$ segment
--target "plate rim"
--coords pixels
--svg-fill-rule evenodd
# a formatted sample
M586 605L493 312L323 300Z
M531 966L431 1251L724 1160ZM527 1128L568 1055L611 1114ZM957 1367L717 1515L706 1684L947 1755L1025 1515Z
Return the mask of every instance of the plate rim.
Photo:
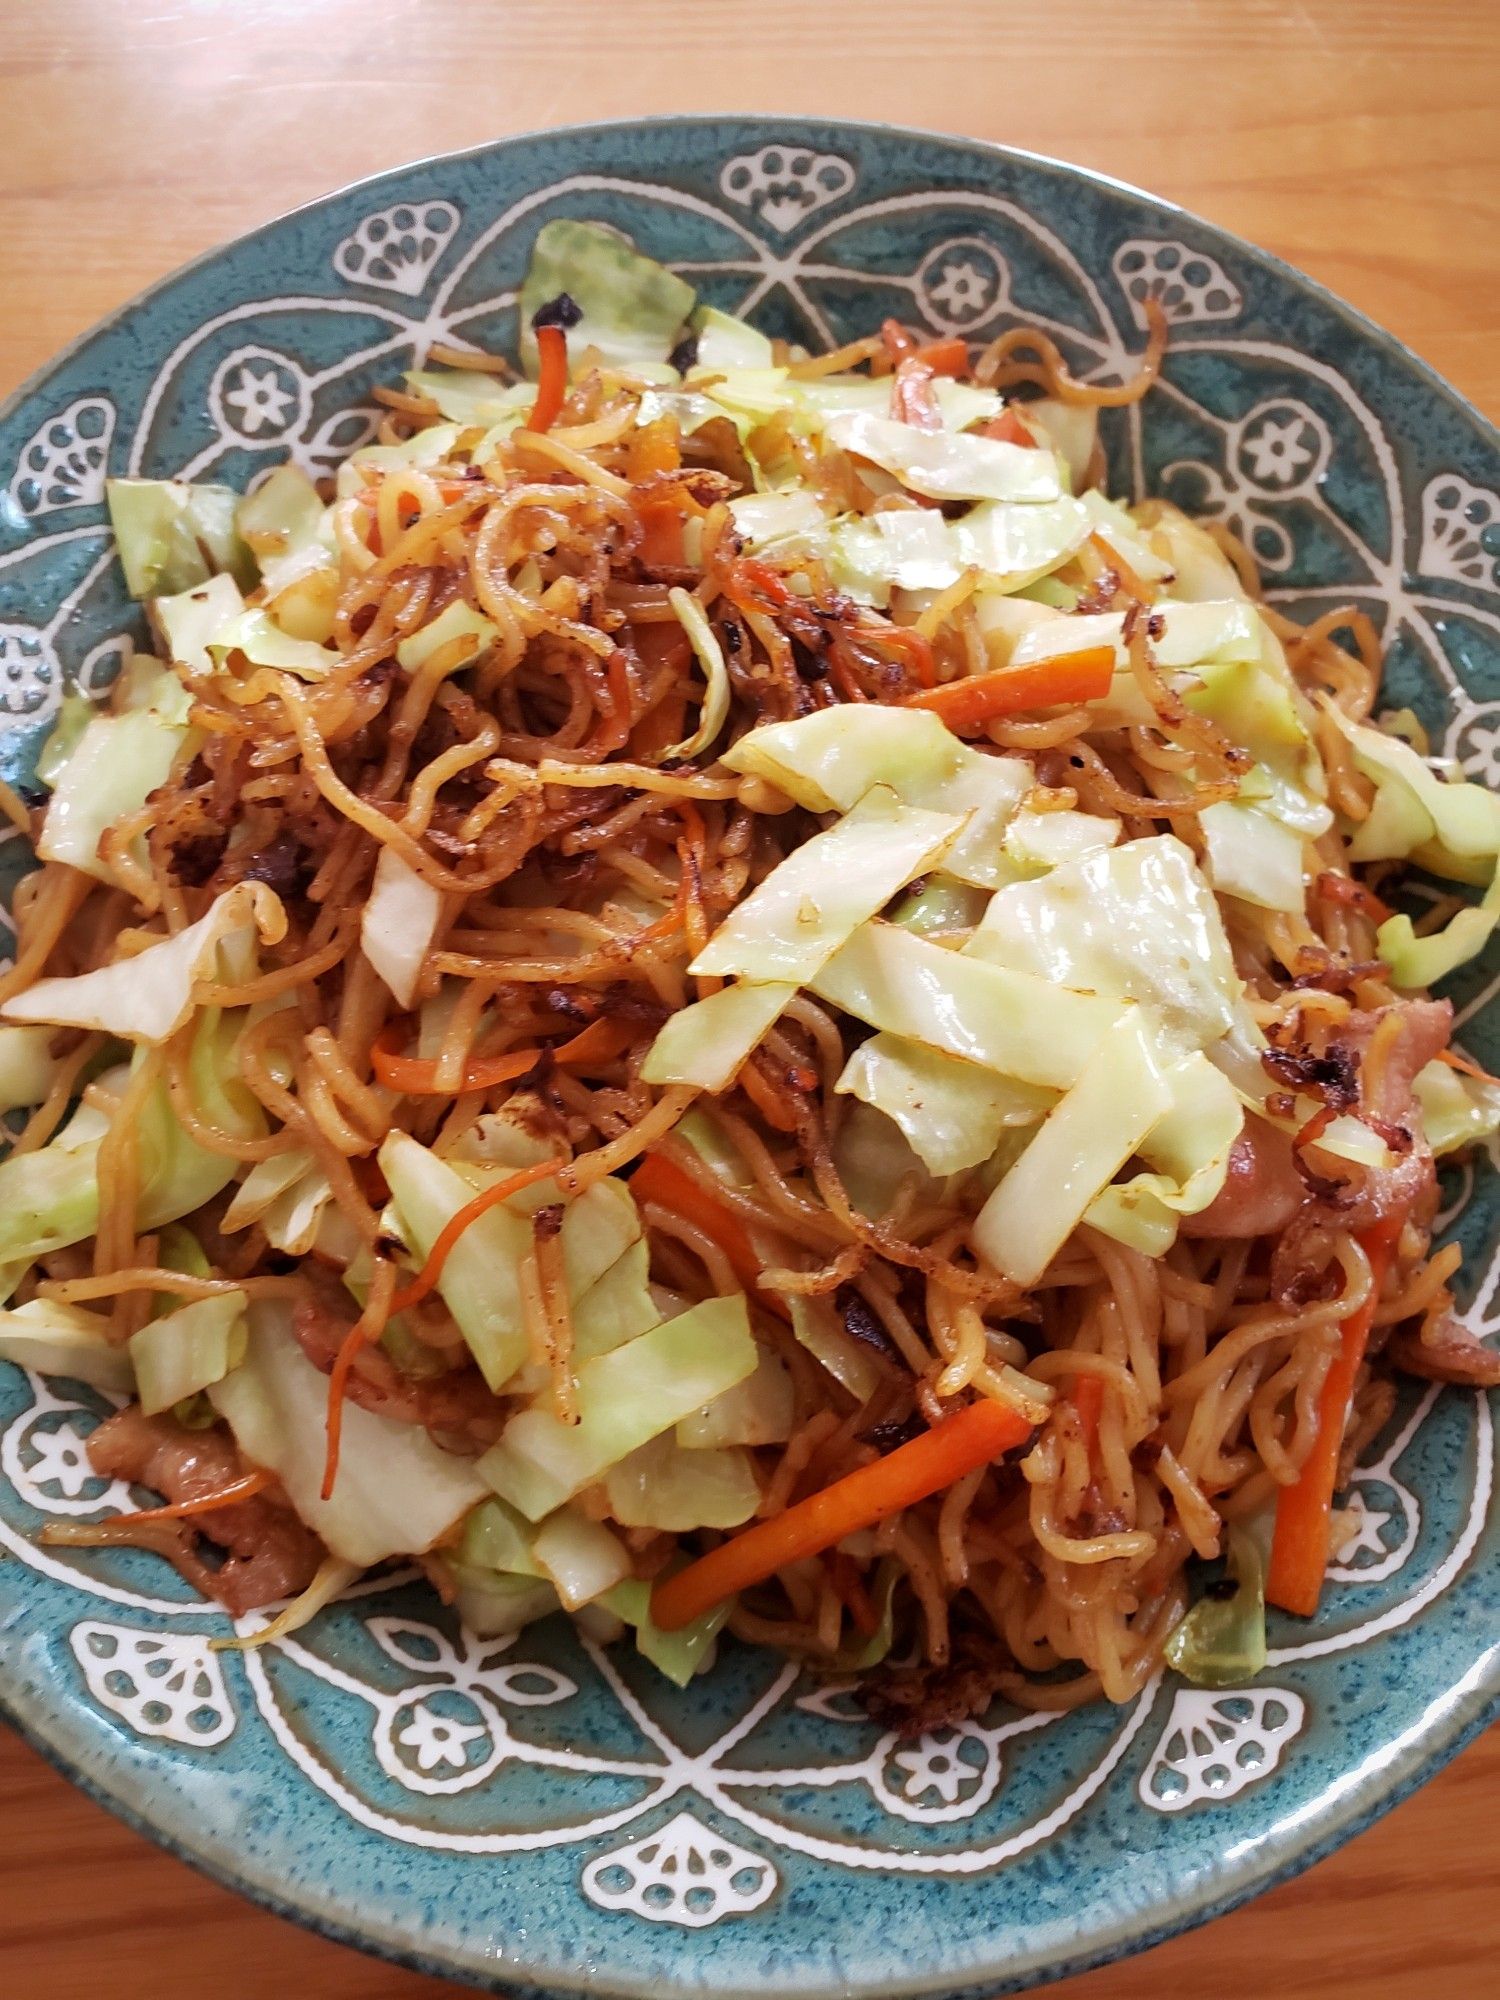
M566 142L604 133L647 133L726 125L763 131L768 144L799 132L935 145L985 161L1006 161L1064 184L1086 183L1186 222L1314 300L1390 363L1408 371L1500 452L1500 427L1398 336L1283 257L1188 207L1119 176L1005 142L890 121L758 111L705 110L578 121L511 132L461 148L425 153L349 180L223 239L150 281L68 340L0 400L1 425L97 337L112 331L187 277L231 253L271 238L286 225L412 174L542 141ZM1467 1691L1449 1689L1438 1722L1427 1724L1405 1762L1389 1762L1351 1797L1348 1807L1320 1835L1250 1866L1232 1887L1216 1895L1209 1880L1142 1924L1139 1911L1119 1917L1090 1949L1065 1957L1040 1954L1009 1959L955 1987L950 1977L715 1987L728 2000L968 2000L1019 1992L1129 1958L1211 1922L1309 1869L1361 1834L1442 1770L1500 1715L1500 1651L1496 1647ZM229 1841L169 1827L148 1814L149 1778L128 1783L129 1767L109 1763L115 1782L77 1762L64 1724L54 1732L23 1710L22 1695L0 1678L0 1717L74 1787L154 1845L252 1904L321 1937L426 1975L529 2000L589 1995L589 2000L637 2000L626 1976L575 1975L510 1958L486 1964L424 1949L407 1933L380 1933L370 1915L351 1920L281 1894L271 1879L256 1881L237 1871Z

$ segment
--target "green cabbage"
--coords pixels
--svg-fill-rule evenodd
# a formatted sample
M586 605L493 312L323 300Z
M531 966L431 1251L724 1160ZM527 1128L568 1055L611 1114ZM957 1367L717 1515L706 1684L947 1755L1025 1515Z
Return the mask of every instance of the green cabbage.
M795 1397L791 1375L785 1363L772 1350L760 1349L754 1371L703 1408L682 1419L674 1434L679 1445L695 1452L724 1446L758 1446L787 1442L794 1427Z
M657 1035L640 1069L643 1080L651 1084L685 1084L712 1091L723 1091L797 991L795 982L739 982L671 1014Z
M1088 1222L1147 1255L1161 1256L1174 1240L1180 1215L1200 1213L1220 1193L1226 1178L1231 1150L1243 1127L1244 1111L1232 1083L1198 1051L1165 1071L1172 1105L1135 1149L1152 1171L1104 1188L1086 1212Z
M55 1032L48 1026L0 1025L0 1112L36 1106L46 1097L59 1070L59 1060L50 1052Z
M478 1463L488 1485L532 1520L543 1518L620 1461L751 1373L757 1360L743 1294L707 1301L649 1330L623 1346L581 1364L576 1372L577 1424L564 1424L549 1409L531 1408L513 1416L499 1442Z
M1166 1663L1195 1685L1218 1688L1238 1688L1263 1670L1267 1661L1263 1556L1256 1538L1242 1526L1230 1525L1227 1532L1227 1581L1233 1585L1232 1595L1205 1594L1170 1633L1163 1650Z
M686 1687L695 1674L706 1670L713 1662L716 1636L732 1612L734 1600L728 1600L679 1628L666 1632L656 1625L650 1614L651 1585L633 1578L619 1584L599 1602L635 1631L638 1652L678 1687Z
M774 365L772 344L768 338L746 322L707 305L700 305L691 315L691 327L696 336L696 367L707 371L724 372L741 369L768 369Z
M651 1528L678 1534L700 1528L727 1529L741 1525L755 1513L761 1496L750 1458L743 1449L717 1447L687 1448L665 1433L632 1452L607 1472L604 1481L612 1518L627 1527Z
M537 344L532 322L535 313L565 292L583 315L567 336L574 356L593 346L609 361L625 365L666 361L696 302L693 288L615 231L599 223L560 218L545 223L536 237L518 301L521 358L529 375L537 372Z
M836 706L802 718L748 731L726 754L723 761L732 769L765 779L812 812L849 811L876 787L888 787L906 806L967 817L942 856L942 872L960 881L990 888L1010 879L1013 872L999 851L1005 830L1034 781L1032 767L1021 759L984 754L963 743L931 712L873 703Z
M247 1341L246 1313L248 1302L245 1292L237 1291L198 1299L150 1320L130 1338L129 1352L142 1408L149 1414L165 1410L222 1380L243 1359Z
M935 510L915 507L850 518L824 536L817 552L824 555L836 584L860 601L881 607L889 603L893 587L908 591L939 591L952 585L969 569L979 570L981 591L1014 590L1066 562L1087 537L1088 522L1078 502L1066 496L1043 502L984 501L951 523Z
M222 893L195 924L133 955L81 975L41 979L0 1007L6 1019L94 1029L125 1039L162 1043L181 1028L193 1013L195 988L200 981L249 975L243 954L253 951L255 937L274 943L285 933L286 917L278 897L262 884L240 884Z
M988 903L988 894L973 885L960 882L941 871L925 878L908 892L890 913L889 921L922 937L942 938L968 934L980 920Z
M1149 1004L1172 1034L1198 1047L1228 1032L1241 988L1217 903L1186 846L1172 834L1137 839L1059 867L1037 880L1013 884L997 893L962 955L1083 992Z
M469 642L467 653L450 672L461 671L470 666L488 650L498 635L495 625L462 599L455 599L429 623L399 642L396 649L397 663L409 674L420 668L441 648L461 638Z
M1435 1059L1418 1072L1412 1087L1422 1114L1423 1128L1434 1155L1439 1157L1486 1140L1500 1130L1500 1085L1488 1079L1471 1076Z
M1068 1091L983 1205L972 1228L975 1249L990 1264L1022 1285L1033 1285L1084 1216L1091 1203L1171 1107L1173 1098L1151 1047L1151 1034L1139 1008L1118 1019Z
M442 896L388 844L380 849L369 893L361 914L361 950L403 1010L412 1007L422 967L442 913Z
M1305 910L1302 835L1262 808L1236 800L1212 804L1199 815L1206 843L1208 874L1216 893L1234 897L1268 909L1300 914Z
M84 727L67 759L54 774L52 794L36 846L41 860L61 862L106 882L115 882L114 872L99 858L99 839L115 822L139 810L150 794L166 781L188 733L183 722L170 722L152 708L111 715L95 715Z
M216 640L221 630L244 613L244 599L232 575L218 574L186 592L155 598L150 607L152 622L160 637L166 657L196 674L211 674L215 665L208 651L209 642Z
M338 650L288 634L263 610L247 609L221 626L206 644L209 655L219 667L230 653L241 653L251 666L287 671L306 681L319 681L340 664Z
M572 1305L573 1349L575 1363L609 1351L658 1324L663 1316L653 1298L649 1281L650 1251L644 1236L638 1235Z
M837 825L799 846L736 907L689 967L694 974L735 974L759 980L807 982L860 924L880 910L909 881L943 856L962 823L957 817L903 805L888 788L874 786Z
M324 524L325 506L311 480L295 464L285 463L275 468L237 507L235 519L239 535L255 555L263 573L269 560L284 557L318 540Z
M858 409L832 414L825 426L828 440L900 479L910 490L941 500L1054 501L1062 497L1056 462L1047 452L985 437L946 431L928 432L891 418Z
M1037 976L1004 968L965 951L953 952L890 924L864 924L810 983L817 994L868 1024L1027 1083L1062 1089L1071 1085L1122 1012L1116 1001L1054 984L1054 975Z
M491 435L475 453L476 462L483 459L496 431L503 434L520 427L536 402L536 391L529 383L511 384L486 371L443 368L429 371L408 371L405 378L409 390L434 402L442 416L463 429L485 428Z
M570 1508L562 1508L542 1522L535 1530L531 1549L538 1568L553 1586L564 1609L573 1612L598 1598L631 1575L630 1555L622 1542L602 1523Z
M995 1152L1002 1130L1009 1125L1031 1125L1040 1121L1054 1102L1054 1093L1001 1075L913 1041L879 1033L853 1051L835 1087L891 1116L929 1172L941 1177L980 1164Z
M241 496L228 487L131 478L107 480L106 496L114 540L131 597L142 599L189 590L219 571L227 571L246 589L254 582L254 563L234 524Z
M860 1406L869 1401L888 1379L869 1350L846 1331L835 1307L825 1297L789 1295L788 1305L797 1339Z
M243 1362L207 1391L216 1409L230 1427L246 1459L278 1475L298 1515L337 1557L365 1568L394 1555L425 1552L442 1539L488 1491L473 1465L436 1445L421 1426L390 1419L347 1401L343 1411L338 1477L330 1500L321 1497L327 1446L328 1380L304 1355L291 1329L289 1308L281 1301L255 1300L250 1304L248 1344Z
M110 1316L39 1297L11 1310L0 1311L0 1359L45 1375L65 1376L112 1394L134 1394L135 1379L128 1350L110 1338Z

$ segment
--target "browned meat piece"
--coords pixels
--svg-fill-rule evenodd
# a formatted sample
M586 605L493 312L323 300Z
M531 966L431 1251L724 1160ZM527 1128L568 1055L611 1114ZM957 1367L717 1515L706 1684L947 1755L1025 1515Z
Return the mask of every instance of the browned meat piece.
M1286 1228L1306 1198L1307 1188L1294 1163L1289 1135L1262 1119L1251 1116L1231 1149L1225 1186L1205 1210L1183 1219L1183 1233L1190 1236L1245 1238L1276 1235Z
M1448 1313L1418 1331L1399 1331L1390 1341L1385 1351L1388 1358L1406 1373L1435 1382L1480 1388L1500 1387L1500 1352L1486 1345Z
M496 1441L503 1426L506 1411L475 1368L466 1367L424 1378L403 1376L379 1347L368 1347L358 1355L348 1377L349 1400L376 1414L424 1426L428 1430L484 1447ZM328 1374L352 1323L320 1300L305 1300L296 1305L293 1331L306 1356L322 1372Z
M861 1684L856 1695L872 1719L903 1737L913 1737L985 1714L1003 1682L1015 1672L1014 1662L998 1642L970 1645L949 1666L877 1671Z
M177 1523L143 1524L144 1544L165 1553L189 1582L237 1615L306 1588L324 1557L323 1547L281 1497L266 1491ZM147 1416L134 1404L103 1423L89 1440L90 1461L101 1475L145 1487L173 1503L205 1498L250 1472L229 1434L217 1428L187 1431L167 1415ZM216 1569L197 1554L199 1535L227 1550L226 1559ZM172 1528L170 1543L161 1530Z

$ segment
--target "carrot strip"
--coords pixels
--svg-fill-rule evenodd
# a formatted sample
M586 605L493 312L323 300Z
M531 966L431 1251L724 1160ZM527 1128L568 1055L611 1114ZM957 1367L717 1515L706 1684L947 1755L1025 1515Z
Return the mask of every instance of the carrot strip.
M758 1068L752 1058L741 1067L736 1080L766 1121L776 1130L786 1133L796 1132L798 1125L798 1117L795 1107L788 1103Z
M1438 1059L1451 1068L1482 1082L1500 1085L1500 1080L1493 1076L1460 1052L1450 1047L1441 1051Z
M1029 448L1037 448L1037 441L1015 410L1008 406L996 417L980 428L979 435L998 441L1012 443Z
M547 1051L540 1046L526 1046L492 1058L473 1058L465 1069L455 1094L435 1083L436 1061L396 1053L389 1044L403 1033L398 1025L383 1030L372 1048L372 1062L378 1081L407 1095L452 1095L496 1086L527 1073ZM593 1023L550 1052L559 1065L572 1066L608 1060L622 1051L632 1037L623 1024L601 1020Z
M412 1281L391 1298L389 1312L393 1317L424 1300L437 1285L449 1255L469 1225L490 1209L537 1182L551 1177L570 1163L562 1156L540 1162L509 1177L482 1191L451 1216L438 1235L426 1260Z
M1086 1452L1092 1457L1096 1441L1102 1409L1104 1385L1103 1378L1090 1372L1080 1376L1070 1394Z
M1275 1527L1266 1585L1267 1601L1295 1614L1309 1618L1316 1613L1330 1552L1332 1499L1358 1371L1365 1352L1383 1278L1393 1256L1405 1217L1381 1220L1358 1238L1371 1266L1372 1286L1368 1300L1341 1325L1339 1349L1319 1396L1317 1428L1313 1446L1295 1484L1282 1489L1277 1500Z
M701 1229L721 1250L746 1291L757 1291L762 1264L741 1221L672 1160L656 1152L646 1152L630 1179L630 1191L638 1202L653 1201Z
M257 1469L214 1493L196 1498L129 1512L117 1518L130 1523L189 1518L250 1498L261 1492L272 1483L272 1474L265 1470Z
M536 329L539 364L537 397L526 426L532 431L546 433L560 412L568 390L568 363L566 333L560 325L547 325Z
M959 336L932 342L917 348L913 358L922 363L933 375L957 378L967 373L969 365L968 343Z
M1363 883L1349 876L1329 870L1320 872L1316 880L1316 892L1323 901L1355 909L1377 924L1386 921L1393 913L1390 907Z
M846 1551L834 1550L824 1555L822 1562L833 1591L848 1612L855 1629L862 1637L871 1638L879 1628L879 1620L856 1563Z
M1103 644L1066 655L960 679L909 697L907 705L932 710L952 729L978 726L992 719L1033 709L1098 699L1108 693L1115 667L1115 648Z
M985 1398L960 1409L923 1434L771 1518L754 1524L684 1569L656 1584L651 1601L652 1618L663 1630L676 1630L736 1593L764 1581L792 1563L823 1553L851 1534L871 1526L947 1488L976 1467L987 1464L1030 1437L1033 1426L1007 1406Z

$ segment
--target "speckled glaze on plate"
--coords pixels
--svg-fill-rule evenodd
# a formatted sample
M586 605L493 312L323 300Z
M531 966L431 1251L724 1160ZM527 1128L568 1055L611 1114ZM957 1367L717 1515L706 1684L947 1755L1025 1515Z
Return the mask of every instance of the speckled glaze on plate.
M39 1550L31 1538L49 1518L100 1518L134 1503L128 1490L91 1476L81 1442L107 1406L89 1390L0 1367L0 1702L23 1731L109 1807L254 1899L367 1949L480 1984L564 1993L832 1996L1010 1990L1156 1941L1307 1865L1427 1776L1492 1713L1500 1686L1492 1416L1483 1396L1411 1392L1352 1484L1361 1530L1333 1573L1316 1623L1274 1619L1268 1670L1244 1689L1214 1694L1154 1680L1131 1705L1052 1720L1008 1711L908 1744L880 1732L842 1693L732 1647L709 1679L677 1694L624 1651L595 1652L555 1621L503 1643L470 1639L411 1577L368 1583L295 1639L243 1656L207 1650L227 1623L156 1561L130 1552ZM106 471L248 480L286 455L320 473L370 433L370 387L416 362L431 339L512 347L516 290L536 228L559 213L608 220L690 276L708 299L818 347L887 316L979 339L1020 318L1046 327L1085 377L1127 373L1152 293L1173 322L1165 380L1148 405L1108 420L1115 491L1161 492L1232 525L1257 551L1277 602L1302 615L1351 601L1374 617L1389 645L1388 700L1417 709L1441 749L1486 775L1500 756L1500 444L1493 430L1393 341L1289 269L1157 200L1070 168L989 146L849 123L697 118L552 132L406 168L319 201L204 259L125 308L32 380L0 413L0 772L22 780L66 680L100 694L144 632L111 564L101 496ZM1445 1223L1469 1253L1461 1304L1477 1332L1496 1326L1496 1174L1485 1160L1445 1177ZM1492 1068L1500 1049L1493 971L1476 966L1453 981L1463 1043ZM25 856L9 831L0 858L12 884Z

